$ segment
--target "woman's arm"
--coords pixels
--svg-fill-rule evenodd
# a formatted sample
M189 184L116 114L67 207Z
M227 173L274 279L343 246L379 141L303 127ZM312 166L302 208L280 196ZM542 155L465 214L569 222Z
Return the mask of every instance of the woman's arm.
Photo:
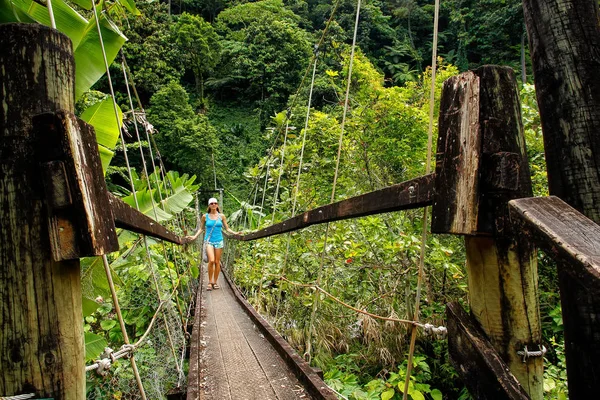
M194 235L186 236L182 239L184 243L189 243L197 239L205 229L205 222L206 224L205 216L203 213L202 216L200 220L200 226L196 233Z
M223 227L224 227L226 232L232 234L239 234L239 232L235 232L229 228L225 215L221 214L221 215L223 222Z

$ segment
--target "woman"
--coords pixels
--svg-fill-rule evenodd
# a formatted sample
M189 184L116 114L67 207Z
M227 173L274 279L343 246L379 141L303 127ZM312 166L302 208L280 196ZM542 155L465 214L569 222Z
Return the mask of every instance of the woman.
M231 234L238 234L229 228L225 215L220 213L217 198L209 198L207 213L202 216L201 223L201 229L205 231L204 241L206 245L206 249L208 260L208 285L207 290L218 289L217 281L221 270L220 261L224 245L222 229Z

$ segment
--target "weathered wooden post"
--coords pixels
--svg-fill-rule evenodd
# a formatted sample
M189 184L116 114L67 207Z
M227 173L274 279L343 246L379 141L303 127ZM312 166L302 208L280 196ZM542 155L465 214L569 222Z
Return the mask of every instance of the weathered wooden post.
M598 77L598 50L600 46L600 12L597 0L526 0L522 3L529 39L534 76L544 139L550 194L557 196L595 222L600 225L600 81ZM573 277L573 266L559 261L558 265L565 336L565 348L568 376L569 398L577 400L598 397L596 384L600 378L600 293L587 287L587 283Z
M33 393L37 396L58 399L83 399L85 394L84 352L79 257L113 251L117 242L102 175L94 177L100 165L93 130L83 125L71 114L74 109L74 64L71 41L58 31L36 24L2 24L0 30L0 190L0 396ZM107 204L96 208L93 203L97 194ZM65 111L34 118L37 114L57 112L60 108Z
M515 198L530 197L532 193L520 112L520 105L514 74L511 69L493 66L484 66L472 72L465 73L446 81L441 99L436 177L436 192L432 213L432 232L465 235L471 314L482 328L495 350L532 399L543 399L543 361L541 357L524 358L518 351L537 351L541 343L541 327L537 291L537 275L536 250L532 243L519 237L509 221L508 201ZM475 354L463 354L458 351L462 340L471 340L469 328L463 326L461 331L449 331L451 358L467 376L482 365L468 365L470 359L476 359ZM503 390L504 382L497 382L498 387L487 386L484 381L465 382L479 398L499 398L496 389ZM449 319L456 318L456 323L449 321L449 326L461 327L460 317L449 308ZM512 398L508 394L504 392L503 397Z

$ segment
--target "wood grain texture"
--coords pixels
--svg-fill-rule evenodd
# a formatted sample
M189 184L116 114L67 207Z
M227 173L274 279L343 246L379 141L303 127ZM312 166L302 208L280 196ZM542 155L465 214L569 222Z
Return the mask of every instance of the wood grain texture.
M258 231L243 235L233 235L233 238L244 241L248 241L297 230L316 224L394 211L423 207L431 204L433 196L433 189L434 175L430 174L382 189L344 200L314 209L282 222Z
M440 179L436 181L436 202L432 214L437 215L435 232L465 233L470 306L472 314L482 327L495 349L528 394L535 399L542 399L543 359L530 357L524 364L517 352L525 347L536 348L542 342L537 287L537 267L536 250L531 242L522 238L513 230L509 219L508 200L532 195L527 162L518 94L513 72L508 67L484 66L464 76L464 85L448 85L447 99L440 113L441 139L438 143L436 174Z
M34 129L40 138L40 161L44 170L59 161L62 169L52 172L52 177L43 180L49 206L49 216L48 221L53 251L53 256L56 261L106 254L118 250L119 246L112 213L108 200L108 193L104 179L94 128L64 109L54 113L40 114L33 119ZM60 198L67 205L56 204ZM59 199L54 198L60 193Z
M84 352L79 260L58 263L52 260L47 224L48 212L42 185L37 143L39 139L32 130L32 116L62 109L74 111L74 64L70 39L54 30L37 24L2 24L0 28L0 173L0 366L0 394L8 396L25 393L35 393L38 398L47 398L77 400L85 397Z
M596 222L600 223L600 130L600 81L598 77L600 58L600 12L597 0L524 0L523 5L524 16L529 39L529 44L544 141L550 194L558 196Z
M460 373L464 382L473 398L480 400L515 399L529 399L528 395L494 348L477 322L465 312L457 302L447 304L448 335L450 358L453 365Z
M186 242L185 240L149 217L130 206L114 195L109 193L108 200L114 219L115 224L117 227L165 240L172 243L178 244L182 244Z
M479 192L479 176L481 149L481 137L479 123L479 77L470 71L457 76L447 79L443 86L440 106L439 129L437 149L435 178L435 195L432 210L432 222L431 229L433 233L475 234L478 228Z
M521 232L532 237L540 247L561 264L564 271L570 275L591 292L600 293L600 226L557 197L550 196L542 198L527 198L514 200L510 202L513 218L521 220L520 228Z
M596 383L600 380L600 365L597 360L600 356L600 226L557 197L551 196L544 198L534 198L514 200L510 202L514 219L519 221L522 234L533 238L546 253L557 261L565 335L565 346L569 384L569 399L584 399L595 398L597 391Z

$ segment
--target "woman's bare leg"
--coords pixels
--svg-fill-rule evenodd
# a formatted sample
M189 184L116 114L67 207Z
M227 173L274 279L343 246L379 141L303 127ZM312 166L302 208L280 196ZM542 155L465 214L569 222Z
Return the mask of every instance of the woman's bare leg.
M215 264L214 271L214 279L213 283L217 283L218 278L221 270L221 266L220 262L221 256L223 252L223 248L219 248L221 249L214 249L214 260L215 258L214 266Z
M217 278L219 273L215 274L215 250L213 246L207 244L206 248L208 260L208 279L209 285L212 284L216 283Z

